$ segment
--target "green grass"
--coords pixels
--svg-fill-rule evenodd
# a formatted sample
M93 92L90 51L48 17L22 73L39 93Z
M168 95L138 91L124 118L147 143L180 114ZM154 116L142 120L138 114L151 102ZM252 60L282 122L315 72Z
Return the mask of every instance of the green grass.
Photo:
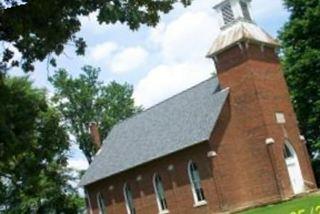
M241 212L241 214L320 214L320 195L318 194L319 195L314 195L306 196L302 198L294 199L290 201L285 202L273 205L270 205L263 207Z

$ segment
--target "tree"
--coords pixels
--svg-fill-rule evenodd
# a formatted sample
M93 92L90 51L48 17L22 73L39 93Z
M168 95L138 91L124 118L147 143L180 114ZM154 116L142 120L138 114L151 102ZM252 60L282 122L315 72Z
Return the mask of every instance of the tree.
M134 100L132 99L133 89L131 85L125 84L121 85L113 81L107 85L105 85L97 79L101 70L89 66L82 67L83 73L77 78L72 78L65 69L58 70L50 80L56 90L53 100L56 103L58 108L62 113L69 128L71 134L75 136L80 149L83 151L89 163L91 162L96 150L92 144L88 129L89 123L94 122L98 124L100 134L102 139L106 138L112 127L121 120L125 119L140 111L141 108L134 106Z
M285 0L285 5L291 14L289 22L283 27L280 37L282 42L283 54L283 65L286 77L290 90L295 110L300 123L300 127L308 142L308 146L311 154L315 157L320 151L320 27L319 23L320 17L320 2L316 0L300 1L302 0ZM318 180L320 181L320 164L315 164Z
M14 78L6 77L3 84L0 85L0 159L0 213L77 213L81 202L79 197L68 181L71 177L67 165L67 152L69 148L69 143L68 136L63 125L61 125L61 117L57 110L49 106L47 103L44 90L35 89L27 78Z
M79 16L86 16L93 12L98 11L97 17L99 22L108 24L119 22L126 24L133 30L138 29L141 24L145 24L149 26L154 26L158 23L161 12L167 13L172 9L174 2L181 2L185 5L189 5L191 0L167 0L163 1L159 0L97 0L93 1L83 0L0 0L0 41L4 41L9 43L13 46L22 54L21 61L12 60L14 53L12 48L8 48L3 51L1 67L6 70L11 66L17 66L20 64L23 71L34 71L33 63L37 60L43 61L47 58L49 63L54 66L57 65L53 55L59 55L63 52L65 44L70 43L75 46L77 54L84 54L86 45L84 39L76 36L81 27Z

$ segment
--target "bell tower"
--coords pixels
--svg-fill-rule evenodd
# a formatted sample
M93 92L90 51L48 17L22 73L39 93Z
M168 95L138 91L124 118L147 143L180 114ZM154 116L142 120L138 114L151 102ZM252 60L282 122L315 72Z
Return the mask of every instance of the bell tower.
M220 3L215 6L214 9L218 12L219 16L218 15L219 22L221 29L227 28L227 27L232 25L233 24L238 21L248 22L249 23L253 23L253 21L251 15L251 11L250 6L251 0L245 0L239 1L235 0L232 0L228 1L220 1Z
M247 60L252 59L264 59L269 61L278 62L278 57L276 52L279 46L278 42L262 29L256 25L252 17L250 4L252 0L224 0L213 6L217 13L217 17L219 21L221 31L217 38L214 41L206 57L212 58L215 62L218 74Z
M221 32L214 41L206 57L213 59L216 66L217 77L222 88L230 88L230 92L223 118L228 118L227 125L219 131L224 134L217 145L214 140L212 144L218 155L216 160L222 167L216 166L216 176L219 180L219 174L223 175L220 188L224 190L221 197L221 208L230 209L236 204L245 206L249 203L256 204L282 200L292 197L296 193L293 188L295 180L289 174L289 170L284 155L285 142L289 141L292 147L297 154L297 168L300 174L299 191L305 191L315 188L315 181L305 144L301 140L296 118L291 102L286 82L281 69L277 51L279 47L279 42L258 26L251 15L250 0L220 0L214 7L217 13ZM237 151L232 155L226 155L229 151ZM244 173L243 169L251 169ZM258 197L265 199L258 201ZM234 175L238 176L236 181ZM228 174L225 172L233 172Z

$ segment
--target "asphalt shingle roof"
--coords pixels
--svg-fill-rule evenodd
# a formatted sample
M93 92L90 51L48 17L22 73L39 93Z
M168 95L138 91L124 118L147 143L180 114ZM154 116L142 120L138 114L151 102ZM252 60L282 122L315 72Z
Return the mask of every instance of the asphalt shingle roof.
M176 152L208 140L220 114L222 108L229 93L228 89L220 91L218 78L211 78L146 110L116 125L111 131L109 135L104 141L101 151L96 157L82 178L79 186L84 186L143 164Z

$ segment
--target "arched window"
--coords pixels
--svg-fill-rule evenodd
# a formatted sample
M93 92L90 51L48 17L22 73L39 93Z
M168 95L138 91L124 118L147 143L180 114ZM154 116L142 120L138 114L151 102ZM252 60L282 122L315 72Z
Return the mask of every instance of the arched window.
M283 151L285 159L294 158L294 154L293 153L292 148L288 148L291 146L287 141L284 145L284 147Z
M204 194L203 190L201 186L201 180L197 165L192 161L190 161L188 165L188 172L191 186L192 192L194 197L195 205L206 203Z
M134 203L133 202L133 198L130 186L127 184L125 184L123 189L124 193L125 202L127 211L128 214L133 214L137 213L135 211Z
M162 182L161 177L157 174L155 174L153 180L154 188L156 196L156 198L158 206L160 213L168 213L168 209L167 204L165 197L165 193Z
M105 203L103 195L99 192L97 195L97 202L99 210L99 214L106 214L106 210Z

